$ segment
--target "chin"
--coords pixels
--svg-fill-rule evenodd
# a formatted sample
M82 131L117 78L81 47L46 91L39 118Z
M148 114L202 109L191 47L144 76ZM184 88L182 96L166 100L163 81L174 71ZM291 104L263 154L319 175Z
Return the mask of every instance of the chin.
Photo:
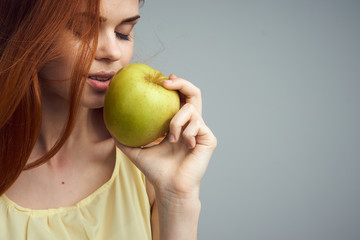
M84 92L81 101L81 106L85 108L92 109L96 109L104 107L105 93L101 93L92 91L88 91L91 89L86 89L85 87Z
M103 107L104 105L104 97L100 97L99 96L95 97L83 97L81 101L81 106L88 109L98 109Z

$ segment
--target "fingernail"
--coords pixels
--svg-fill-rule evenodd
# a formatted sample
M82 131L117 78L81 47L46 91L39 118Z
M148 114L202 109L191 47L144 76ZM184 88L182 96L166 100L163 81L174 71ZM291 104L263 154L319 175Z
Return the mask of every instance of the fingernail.
M191 143L189 143L187 144L189 149L192 149L193 147Z
M164 82L168 84L172 84L173 82L174 81L170 79L168 80L164 80Z
M170 142L175 142L175 137L172 133L169 138Z
M170 74L169 78L173 79L178 77L175 76L177 75L172 74Z

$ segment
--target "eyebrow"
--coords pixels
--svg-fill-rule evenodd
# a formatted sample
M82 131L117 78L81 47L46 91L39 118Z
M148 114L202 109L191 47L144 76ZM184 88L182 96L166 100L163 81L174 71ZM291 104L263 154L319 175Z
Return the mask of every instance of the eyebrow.
M126 23L130 23L135 21L140 18L140 15L138 15L124 19L121 23L121 24ZM103 17L100 16L100 21L103 22L107 21L107 19Z
M127 18L123 20L122 20L121 24L126 23L130 23L135 21L140 18L140 15L135 15L135 16ZM89 15L89 14L85 12L83 12L75 14L76 17L92 17L92 15ZM107 21L107 18L100 16L100 21L103 22Z

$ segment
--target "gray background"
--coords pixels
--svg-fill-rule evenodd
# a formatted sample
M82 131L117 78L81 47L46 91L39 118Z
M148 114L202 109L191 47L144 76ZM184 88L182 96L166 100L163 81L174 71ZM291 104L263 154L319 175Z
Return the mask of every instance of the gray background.
M202 89L204 104L204 118L217 136L219 144L202 184L201 196L202 208L199 231L199 239L290 240L345 240L360 239L360 93L360 1L341 0L335 1L306 0L300 1L260 0L229 0L207 1L185 0L147 0L141 11L142 19L136 30L136 48L134 61L143 61L167 74L174 73L193 82Z

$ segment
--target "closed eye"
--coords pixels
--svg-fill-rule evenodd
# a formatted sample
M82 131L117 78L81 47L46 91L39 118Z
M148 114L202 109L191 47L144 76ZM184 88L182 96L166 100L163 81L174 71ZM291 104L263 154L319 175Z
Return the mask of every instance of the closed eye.
M130 41L128 40L132 39L130 37L130 35L123 34L118 32L115 32L116 36L117 37L122 40Z

